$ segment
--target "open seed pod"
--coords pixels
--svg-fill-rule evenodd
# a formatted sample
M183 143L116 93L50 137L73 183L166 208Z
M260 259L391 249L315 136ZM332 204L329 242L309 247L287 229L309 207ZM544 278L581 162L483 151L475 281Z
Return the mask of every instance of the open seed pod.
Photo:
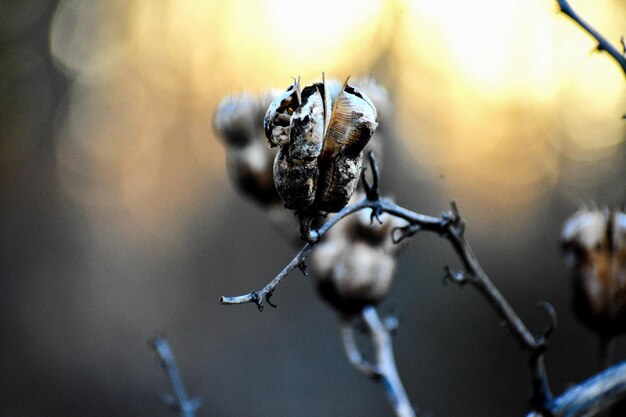
M309 259L314 279L319 293L328 303L341 312L348 315L360 312L363 307L377 304L388 294L396 271L396 256L405 245L392 243L391 233L394 228L405 226L405 221L385 214L381 215L382 225L376 222L370 225L369 213L362 211L345 219L330 230L323 241L317 244Z
M226 146L227 168L229 176L238 189L262 206L267 207L279 204L282 200L275 189L273 181L273 162L276 155L276 151L267 147L263 132L263 118L266 108L278 94L270 93L259 96L244 93L226 97L222 101L214 114L213 122L216 133Z
M565 222L562 233L562 245L566 258L566 262L573 270L574 308L577 315L583 323L601 336L609 337L626 331L626 214L621 210L608 211L610 210L586 209L577 212Z
M297 80L269 106L264 120L265 132L271 146L280 147L274 163L274 180L277 190L284 202L286 207L306 216L311 216L321 212L335 212L344 207L352 195L358 182L363 157L362 151L378 126L376 108L362 91L349 85L346 80L333 103L324 80L301 89Z

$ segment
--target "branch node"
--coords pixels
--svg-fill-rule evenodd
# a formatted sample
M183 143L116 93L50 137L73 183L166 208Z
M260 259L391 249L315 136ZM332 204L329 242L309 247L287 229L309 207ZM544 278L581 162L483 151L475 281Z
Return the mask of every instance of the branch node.
M260 296L258 292L254 291L250 292L252 301L256 304L259 311L262 312L264 308L263 302L263 298Z
M311 230L308 232L307 239L308 243L312 244L317 243L320 239L320 235L319 231L315 230Z
M455 228L460 236L464 235L465 229L465 222L461 215L457 204L455 200L452 200L450 204L451 204L451 219L450 217L451 226L455 227Z
M463 285L467 283L467 276L465 272L461 271L453 271L449 266L445 266L444 269L445 273L444 280L444 285L450 282L458 285L462 287Z

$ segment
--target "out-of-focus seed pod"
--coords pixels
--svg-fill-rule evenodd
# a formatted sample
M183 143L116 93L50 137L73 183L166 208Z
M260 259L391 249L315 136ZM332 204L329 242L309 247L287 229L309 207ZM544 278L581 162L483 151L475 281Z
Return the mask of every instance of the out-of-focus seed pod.
M323 241L316 246L310 258L311 269L320 295L335 308L344 314L356 314L365 306L377 304L388 294L396 271L396 256L404 246L392 243L391 232L393 228L405 226L407 222L385 214L381 216L383 224L370 224L369 214L362 211L345 219L330 230Z
M266 207L278 204L282 201L275 188L273 180L273 162L276 155L276 151L267 147L263 132L263 117L268 106L278 94L270 93L259 96L244 93L224 98L214 114L213 122L215 130L226 146L227 168L229 176L238 189L261 205Z
M271 146L280 146L274 165L274 179L276 187L287 208L311 215L321 211L326 212L338 211L346 205L357 185L362 161L362 151L378 126L376 108L362 91L345 83L333 104L325 80L300 90L299 81L293 84L269 106L265 118L265 132Z
M566 262L573 270L574 308L577 315L584 324L603 337L610 337L626 331L626 216L622 210L580 210L565 222L562 233L562 244Z

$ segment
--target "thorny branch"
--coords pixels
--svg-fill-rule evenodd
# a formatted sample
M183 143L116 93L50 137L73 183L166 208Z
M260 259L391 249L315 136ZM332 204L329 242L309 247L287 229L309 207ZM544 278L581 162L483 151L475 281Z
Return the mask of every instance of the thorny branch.
M416 415L407 395L398 373L393 352L392 339L392 330L381 319L373 306L368 306L362 312L362 317L365 323L374 348L375 364L371 363L365 359L359 350L354 337L354 322L349 318L345 318L341 325L341 332L344 349L351 364L358 370L370 378L382 382L389 401L398 417L412 417Z
M168 406L180 413L180 417L195 417L195 411L199 408L201 404L199 400L194 398L189 398L185 390L181 375L178 369L173 352L168 343L163 337L157 336L150 342L157 355L160 364L167 376L174 394L165 393L161 395L161 401Z
M626 76L626 45L623 36L621 40L623 50L621 53L603 36L588 23L580 17L570 5L567 0L557 0L560 11L570 18L595 39L598 43L596 49L599 51L606 51L616 62L619 65Z
M368 182L363 171L362 179L366 192L366 198L358 203L346 206L326 222L319 230L310 231L309 241L287 266L268 284L261 291L253 291L245 295L221 298L221 304L239 304L253 302L262 310L264 300L267 301L281 280L291 271L304 263L315 244L336 224L346 216L366 208L372 209L372 221L384 212L407 221L409 225L392 231L392 235L396 243L421 231L435 232L450 242L464 266L464 270L455 272L446 266L446 280L461 285L469 284L480 292L517 339L523 349L529 353L529 363L531 371L531 394L530 405L536 416L575 416L592 414L570 414L570 410L585 408L576 401L567 400L570 390L554 400L549 385L545 367L544 356L549 338L556 324L556 315L553 308L547 302L540 305L549 316L550 323L542 333L535 335L531 332L485 273L464 235L465 223L455 202L451 202L451 210L438 217L423 215L404 208L385 198L381 198L378 189L378 170L373 153L370 151L369 158L373 176L372 185ZM575 387L578 397L584 398L583 392L592 398L594 410L606 409L612 403L607 400L626 394L626 384L615 384L614 389L606 391L604 398L608 401L596 401L590 390L598 391L599 384L592 381ZM344 343L349 358L356 367L366 373L370 374L377 371L376 367L365 362L348 335L347 345L344 333ZM626 366L615 370L614 374L604 372L599 375L614 376L619 380L626 379ZM562 414L554 414L553 409L557 409Z

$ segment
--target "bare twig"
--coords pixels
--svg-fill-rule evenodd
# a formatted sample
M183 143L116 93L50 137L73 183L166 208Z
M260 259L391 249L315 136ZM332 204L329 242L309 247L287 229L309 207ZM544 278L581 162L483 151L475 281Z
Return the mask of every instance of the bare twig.
M389 401L397 417L414 417L416 414L409 400L398 373L393 352L391 331L381 319L373 306L368 306L362 310L362 317L366 325L367 331L371 338L374 350L375 364L372 364L363 358L354 339L354 330L353 323L348 319L344 319L341 328L343 344L349 360L355 368L370 378L382 382Z
M200 406L200 400L193 398L189 398L185 390L183 382L175 360L174 355L166 339L157 336L151 341L151 345L155 351L159 360L160 365L164 370L167 376L174 394L173 395L165 393L161 396L161 401L168 406L180 413L180 417L195 417L195 412Z
M553 325L544 334L537 337L533 335L489 278L482 268L464 235L465 223L460 214L456 203L452 201L452 211L443 217L449 216L443 236L448 239L460 258L465 268L465 272L461 275L455 274L459 277L450 281L474 286L485 298L503 320L524 349L530 352L530 365L532 376L532 385L531 406L535 409L542 409L548 405L553 398L549 386L544 361L544 356L548 337L552 331ZM550 306L547 310L551 313L551 322L555 322L554 310Z
M589 24L585 21L576 13L567 0L557 0L561 12L567 16L580 26L584 30L592 36L598 42L596 49L599 51L606 51L615 61L619 65L626 76L626 47L624 44L624 38L622 37L621 41L624 51L621 53L603 36Z
M340 329L344 350L351 364L360 372L373 379L379 379L381 375L381 371L375 366L365 359L361 353L358 347L355 339L353 322L352 318L344 318L341 323Z
M415 412L408 398L398 374L393 353L392 340L389 329L383 323L374 307L368 306L362 310L362 315L366 323L373 342L376 357L376 361L387 396L393 407L398 417L415 417Z
M428 231L437 233L450 242L462 262L464 270L455 272L447 268L446 281L475 287L484 297L511 331L523 349L529 352L529 360L532 392L530 401L531 409L538 415L580 416L589 414L568 414L570 410L587 410L605 408L612 404L613 398L619 398L626 393L626 383L612 383L626 378L626 367L614 369L615 373L603 373L588 382L580 385L586 389L593 389L601 393L601 381L605 378L612 378L607 382L612 384L612 389L601 395L606 401L589 396L585 404L572 400L554 399L549 387L544 358L548 340L556 324L556 315L553 308L545 302L541 306L548 314L550 323L541 334L535 335L531 332L485 273L464 235L465 223L460 215L457 205L453 202L450 210L439 217L431 217L408 210L387 199L379 197L377 186L377 171L375 159L370 154L370 161L375 177L372 185L366 184L367 196L363 201L345 207L319 229L310 232L309 241L284 270L260 291L236 297L222 297L222 304L237 304L255 302L261 309L264 301L274 290L278 283L292 270L304 262L313 247L328 231L332 227L345 217L362 209L371 208L373 217L384 212L407 221L410 225L394 231L401 234L393 239L399 241L414 235L420 231ZM368 374L381 374L380 369L364 361L353 340L353 336L344 328L344 345L349 358L355 367ZM366 321L372 329L378 328L371 312L363 312ZM373 343L385 343L382 337L378 341ZM554 414L552 410L560 410L561 414Z
M373 185L369 186L369 196L376 196L375 201L368 198L360 202L345 207L331 218L318 230L309 231L308 242L284 269L269 283L259 291L254 291L238 296L222 296L219 303L228 305L254 302L261 312L265 303L271 296L277 285L293 270L303 264L314 246L331 228L346 216L366 208L372 209L373 216L384 211L401 218L405 218L414 224L418 224L422 230L442 230L442 219L418 214L405 209L388 200L379 198L378 189L378 169L373 154L370 152L370 160L374 177Z
M607 409L618 401L626 397L626 362L622 362L595 375L589 379L569 389L559 397L555 398L547 409L547 413L536 412L532 412L526 417L542 417L546 415L553 417L574 417L593 416Z

